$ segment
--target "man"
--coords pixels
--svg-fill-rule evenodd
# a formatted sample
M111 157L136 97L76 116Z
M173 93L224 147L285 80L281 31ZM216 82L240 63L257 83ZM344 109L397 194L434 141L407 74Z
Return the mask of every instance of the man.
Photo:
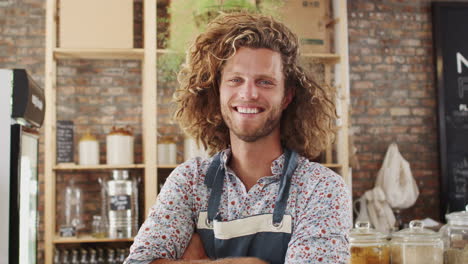
M222 15L211 22L206 31L197 38L189 53L187 62L180 74L181 87L175 95L178 106L176 117L184 129L216 154L208 159L192 159L177 167L168 178L149 216L138 233L126 263L216 263L346 263L348 259L348 231L351 227L350 197L341 177L319 164L309 161L323 150L333 134L333 123L336 116L331 92L320 87L307 76L298 64L298 38L282 24L270 18L259 15L237 13Z

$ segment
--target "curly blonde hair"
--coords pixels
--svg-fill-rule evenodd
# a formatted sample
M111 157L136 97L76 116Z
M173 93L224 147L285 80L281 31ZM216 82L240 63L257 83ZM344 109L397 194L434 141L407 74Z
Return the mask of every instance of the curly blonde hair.
M335 95L335 91L329 87L325 88L319 85L309 76L305 72L298 62L298 38L286 26L270 17L257 14L239 13L221 14L208 25L206 31L198 36L189 51L186 61L179 73L180 88L176 92L174 96L177 107L175 114L175 118L186 133L192 136L213 154L230 146L229 129L222 118L219 94L219 87L222 69L228 59L233 56L239 47L260 48L266 48L277 52L281 55L286 91L294 94L293 100L283 112L280 125L282 145L294 150L309 159L313 159L319 155L334 138L336 113L333 99Z

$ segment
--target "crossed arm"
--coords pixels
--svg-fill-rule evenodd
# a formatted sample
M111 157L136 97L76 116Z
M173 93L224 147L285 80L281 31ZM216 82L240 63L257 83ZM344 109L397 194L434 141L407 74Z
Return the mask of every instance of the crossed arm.
M207 263L218 264L266 264L266 262L256 258L229 258L212 261L207 257L201 240L198 234L194 233L187 248L184 253L181 260L173 260L161 259L153 261L149 264L167 264L165 263L174 264L203 264Z

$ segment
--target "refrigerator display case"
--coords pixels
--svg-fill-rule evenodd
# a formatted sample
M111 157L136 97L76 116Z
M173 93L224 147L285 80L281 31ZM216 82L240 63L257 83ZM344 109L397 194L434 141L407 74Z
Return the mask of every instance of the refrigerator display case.
M0 203L2 212L6 212L6 217L0 218L0 234L7 234L0 237L0 263L36 263L37 246L38 212L37 208L38 196L38 155L39 135L38 130L43 123L45 108L44 95L43 91L32 79L25 70L17 69L0 69L0 129L1 133L0 142Z

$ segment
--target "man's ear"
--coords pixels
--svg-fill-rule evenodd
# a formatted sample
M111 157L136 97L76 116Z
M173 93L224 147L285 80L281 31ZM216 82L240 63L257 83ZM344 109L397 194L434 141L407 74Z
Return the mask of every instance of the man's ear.
M294 90L296 89L290 88L288 89L286 89L285 95L283 99L283 103L282 110L285 110L292 101L295 95Z

